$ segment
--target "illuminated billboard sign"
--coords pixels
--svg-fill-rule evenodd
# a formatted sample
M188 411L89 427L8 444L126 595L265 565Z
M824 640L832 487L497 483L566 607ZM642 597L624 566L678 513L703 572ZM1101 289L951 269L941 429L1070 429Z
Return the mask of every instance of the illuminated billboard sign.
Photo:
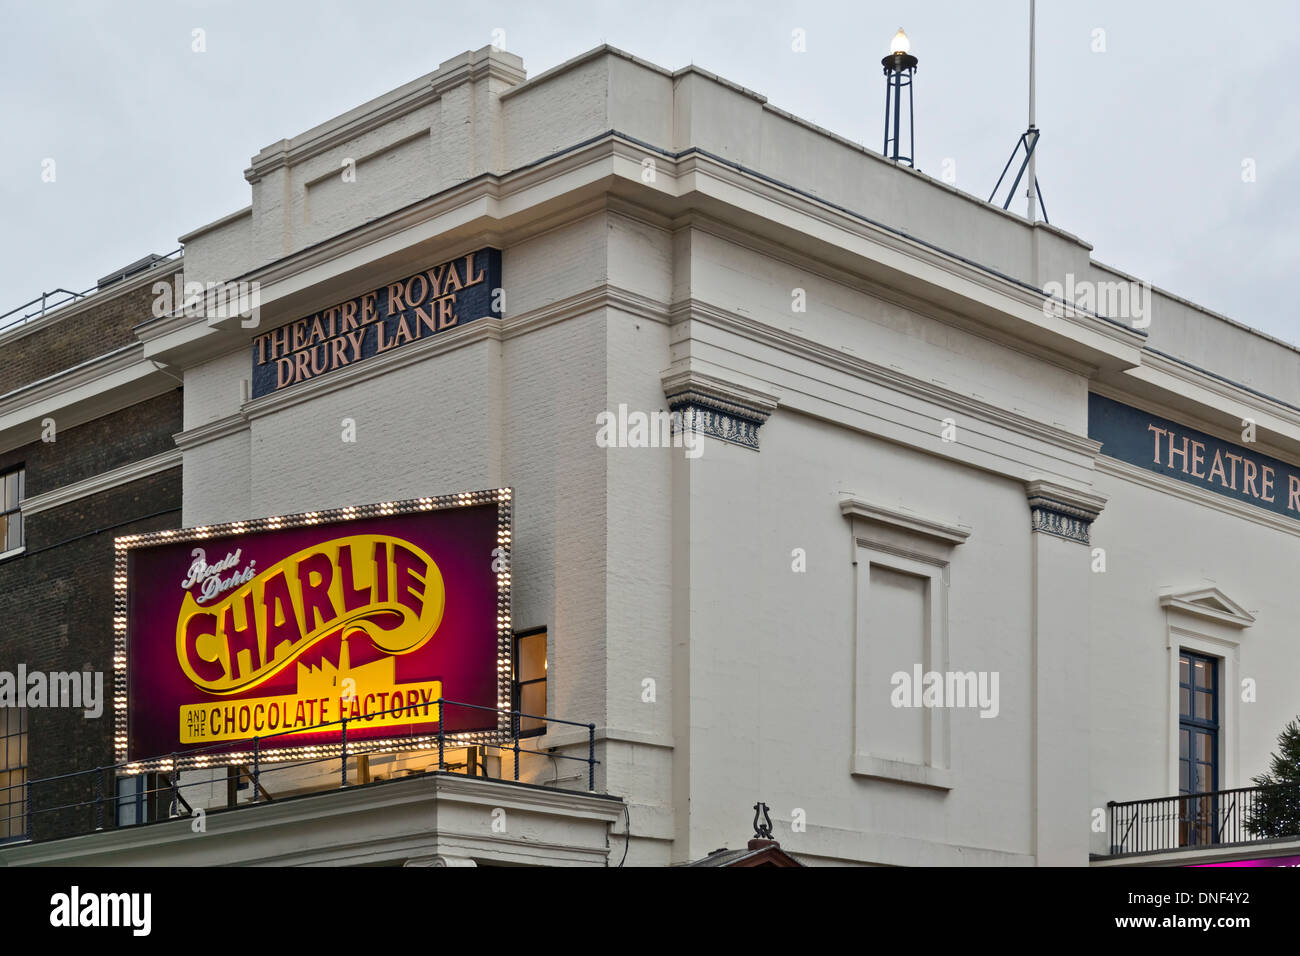
M411 749L433 745L439 730L453 741L499 739L509 728L510 674L510 490L498 489L117 538L116 758L144 769L169 766L172 753L181 767L249 762L255 738L259 760L339 754L345 738L356 750Z

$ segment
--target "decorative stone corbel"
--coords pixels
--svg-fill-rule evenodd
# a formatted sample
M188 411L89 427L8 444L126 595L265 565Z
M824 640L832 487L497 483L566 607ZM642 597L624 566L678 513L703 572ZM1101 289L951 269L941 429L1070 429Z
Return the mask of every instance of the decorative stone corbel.
M701 372L689 369L665 374L662 383L670 411L679 413L682 427L711 437L758 451L758 429L766 422L778 404L776 397L767 393L735 384Z
M1104 508L1106 499L1101 496L1046 480L1032 480L1026 485L1029 506L1031 511L1031 528L1033 532L1048 534L1085 545L1090 543L1089 533L1091 524Z

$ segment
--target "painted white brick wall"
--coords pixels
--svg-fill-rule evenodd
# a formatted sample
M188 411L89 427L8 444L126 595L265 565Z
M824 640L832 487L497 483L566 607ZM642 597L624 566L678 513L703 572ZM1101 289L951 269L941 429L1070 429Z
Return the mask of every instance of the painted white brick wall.
M251 376L250 348L236 348L224 356L188 370L185 377L184 400L184 428L192 429L238 413L243 399L241 382Z
M183 498L182 503L183 525L189 527L233 521L256 516L253 512L250 478L252 459L248 432L238 432L184 451L182 474Z
M1030 539L1023 487L780 410L761 430L761 453L709 441L703 456L689 466L692 504L691 677L691 857L726 844L756 799L770 804L781 844L794 852L886 863L955 862L952 846L986 851L990 859L1032 852L1028 822L1033 808L1027 756L1031 732L1028 612ZM952 713L952 765L956 785L946 796L912 786L853 777L854 572L850 525L837 509L840 498L852 496L971 526L971 537L953 552L949 601L950 662L954 670L1000 671L1001 714L990 721L969 710ZM789 830L795 807L807 813L807 833ZM794 548L807 552L807 573L792 571ZM891 845L892 836L908 841L905 849Z
M452 353L434 356L421 362L255 419L251 422L253 510L260 516L495 487L497 454L491 436L488 410L496 400L493 373L496 343L479 342ZM355 442L343 440L346 419L355 422Z

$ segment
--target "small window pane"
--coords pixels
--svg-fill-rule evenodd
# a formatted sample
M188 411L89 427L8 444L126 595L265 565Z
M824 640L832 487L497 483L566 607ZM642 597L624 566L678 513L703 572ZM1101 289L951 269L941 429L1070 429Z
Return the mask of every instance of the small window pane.
M21 513L14 513L9 516L8 524L7 543L4 550L14 550L23 547L22 522L22 517Z
M1213 707L1213 695L1206 691L1197 691L1196 696L1196 718L1203 720L1214 720Z
M546 685L544 681L526 685L520 688L520 711L525 714L542 715L546 714ZM519 730L524 732L544 727L544 720L521 716Z
M546 636L544 632L519 638L518 645L518 659L516 679L521 682L546 678Z
M1189 683L1190 668L1188 658L1184 656L1180 658L1180 683L1185 684Z
M1213 737L1209 734L1200 734L1197 738L1197 759L1204 763L1210 763L1213 759Z
M1190 691L1185 687L1180 687L1179 694L1179 698L1180 716L1190 716L1189 703L1190 705Z
M117 822L119 826L128 826L146 822L142 818L143 803L142 796L145 789L144 785L146 778L141 775L135 776L119 777L116 782L118 795L117 816Z
M13 472L3 476L3 510L7 512L18 510L18 472Z

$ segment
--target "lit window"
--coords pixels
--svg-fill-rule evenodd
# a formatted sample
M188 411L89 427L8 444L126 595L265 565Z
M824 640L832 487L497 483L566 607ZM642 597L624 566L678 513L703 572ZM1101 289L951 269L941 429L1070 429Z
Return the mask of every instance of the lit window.
M24 467L0 474L0 556L20 551L24 545L22 516L20 508L24 495Z
M1217 842L1215 824L1218 817L1219 734L1218 675L1217 659L1182 650L1179 661L1179 794L1185 797L1179 801L1180 846L1201 845Z
M0 708L0 842L25 838L28 834L26 796L27 770L27 721L25 708Z
M544 733L547 695L547 633L544 628L517 634L515 638L514 673L514 710L530 716L520 716L518 726L518 736L532 736Z

